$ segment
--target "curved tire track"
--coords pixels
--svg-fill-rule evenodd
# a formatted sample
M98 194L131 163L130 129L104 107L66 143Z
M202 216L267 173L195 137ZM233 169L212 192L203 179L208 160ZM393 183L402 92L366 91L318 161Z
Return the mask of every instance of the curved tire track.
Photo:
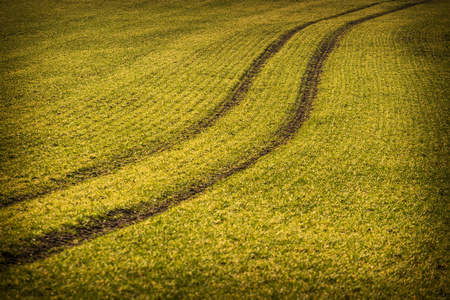
M53 180L54 187L45 187L40 189L33 193L2 197L0 203L0 207L7 207L17 203L37 198L51 193L57 191L65 189L91 179L110 174L141 159L172 148L177 144L192 138L209 128L219 119L227 114L233 108L238 105L245 96L249 89L252 85L255 78L268 60L276 54L295 34L309 26L325 20L331 19L374 6L380 4L379 2L350 10L328 17L306 23L291 30L285 33L272 43L258 56L244 73L228 97L217 106L212 114L193 125L187 128L180 133L181 139L176 142L147 146L137 147L129 149L116 156L110 158L90 167L82 167Z
M270 153L276 148L292 139L301 126L307 119L311 111L313 101L317 95L320 78L324 63L332 52L337 48L344 35L353 27L364 22L417 5L426 3L431 0L426 0L418 3L409 3L391 10L367 16L357 20L351 21L334 31L322 41L307 64L307 69L304 75L293 113L292 118L281 127L278 132L278 140L264 148L256 155L222 173L218 174L212 179L205 183L191 186L188 191L181 191L168 197L159 207L153 207L146 203L142 203L132 209L118 209L110 211L102 218L92 219L89 225L74 227L65 232L51 232L36 238L34 244L16 253L2 252L0 266L9 267L21 263L26 263L36 261L62 251L68 247L75 246L115 230L149 218L164 212L170 207L192 198L217 182L254 165L258 159ZM310 25L333 17L329 17L300 26L283 35L278 41L271 46L274 51L278 51L294 34ZM245 94L249 87L253 75L244 75L249 77L243 80L236 89L235 94L241 93ZM267 58L258 60L261 64L257 67L255 61L254 66L257 70L262 68L264 62L276 53L266 54ZM223 108L224 113L231 108ZM344 13L334 16L335 17L344 15ZM211 126L213 122L204 126Z

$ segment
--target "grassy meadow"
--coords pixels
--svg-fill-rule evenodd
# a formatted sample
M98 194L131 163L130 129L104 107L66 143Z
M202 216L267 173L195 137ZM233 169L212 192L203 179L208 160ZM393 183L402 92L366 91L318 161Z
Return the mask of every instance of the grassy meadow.
M316 298L448 299L450 295L450 102L450 2L445 0L421 1L322 0L238 1L215 0L205 1L6 0L0 3L1 44L0 131L0 299L54 298L59 299L245 299ZM311 108L305 107L302 122L288 138L282 134L305 104L300 101L306 91L305 80L319 49L340 31L340 37L324 60ZM87 240L61 242L36 259L26 251L47 245L47 237L61 237L123 218L127 212L162 211L119 228L87 234ZM272 46L293 28L299 28L277 51ZM272 54L257 71L251 68L272 50ZM243 90L239 89L251 72L253 77Z

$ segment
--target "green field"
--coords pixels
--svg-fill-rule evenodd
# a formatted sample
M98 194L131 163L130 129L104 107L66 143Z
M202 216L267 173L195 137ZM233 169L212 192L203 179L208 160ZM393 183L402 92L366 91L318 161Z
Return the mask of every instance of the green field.
M6 0L0 2L0 299L43 299L332 299L336 298L427 299L450 299L450 0L373 1L369 0L191 0L82 0Z

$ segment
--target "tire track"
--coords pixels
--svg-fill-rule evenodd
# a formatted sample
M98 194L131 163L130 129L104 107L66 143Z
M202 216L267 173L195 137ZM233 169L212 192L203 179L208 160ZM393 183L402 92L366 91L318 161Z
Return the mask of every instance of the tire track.
M328 17L306 23L291 30L283 34L276 40L269 45L253 62L240 78L228 97L217 106L212 114L193 125L187 128L180 133L181 138L177 142L143 146L128 149L120 154L100 162L94 166L82 167L74 171L69 172L62 177L53 179L53 187L44 187L32 193L21 194L12 196L0 197L0 207L7 207L17 203L37 198L58 191L63 190L88 180L107 175L112 174L126 166L135 163L144 158L155 154L159 152L169 150L178 144L194 137L213 125L222 117L226 115L229 111L240 103L252 85L255 78L268 60L276 54L295 34L309 26L322 21L328 20L377 5L383 2L378 2L350 10Z
M89 225L71 227L66 231L56 231L48 233L34 239L33 245L26 247L17 253L2 252L0 265L4 268L18 264L31 262L46 258L67 248L78 245L110 232L133 224L157 215L165 211L170 207L192 198L218 182L234 174L250 167L256 163L258 159L270 153L276 148L292 139L302 125L307 119L311 111L313 100L317 97L319 83L324 63L332 52L338 47L341 40L350 29L359 24L376 18L431 1L426 0L418 3L409 3L387 11L367 16L347 23L324 38L308 62L306 71L302 77L302 81L291 119L278 130L278 139L263 149L257 154L238 164L223 173L218 174L208 182L191 186L188 191L181 191L166 198L164 202L157 207L153 207L148 203L142 203L131 209L118 209L110 211L102 218L91 218ZM284 35L288 39L300 30L293 29ZM297 27L303 29L310 25L320 22L319 20ZM285 43L280 42L280 49Z

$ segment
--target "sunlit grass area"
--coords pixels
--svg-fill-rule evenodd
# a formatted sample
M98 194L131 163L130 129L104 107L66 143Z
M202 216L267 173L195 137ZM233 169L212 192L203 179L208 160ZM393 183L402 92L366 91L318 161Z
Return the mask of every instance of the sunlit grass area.
M0 291L5 298L246 298L351 298L446 299L450 296L449 161L450 138L449 115L449 2L434 1L375 18L350 28L325 63L310 117L291 140L258 159L252 166L215 183L202 193L147 220L116 231L37 262L2 269ZM106 3L93 1L78 5L86 10L71 13L75 4L50 3L60 14L61 26L70 20L97 31L95 9L105 18L117 18L103 34L119 33L120 22L130 31L121 40L141 54L134 56L124 49L130 59L115 70L116 52L109 67L107 58L98 60L99 78L85 79L61 69L60 79L45 75L47 82L36 81L42 67L49 72L60 72L57 64L42 65L42 56L56 60L58 37L34 44L31 38L60 30L36 21L34 34L23 24L27 38L12 37L5 29L6 51L2 58L2 140L5 185L4 196L30 192L53 187L47 176L62 176L90 164L81 158L93 152L92 165L119 156L126 150L137 149L136 160L106 175L1 209L1 250L12 254L44 233L81 225L116 208L130 208L141 202L159 204L170 195L210 181L245 160L258 156L261 150L277 140L278 129L290 118L308 62L324 38L347 22L395 8L406 1L392 1L314 24L297 33L263 68L242 101L208 128L192 137L185 136L191 126L209 114L231 91L248 67L273 40L292 27L372 3L368 1L349 1L346 7L336 1L256 1L250 5L239 1L149 2ZM161 42L158 46L136 34L134 41L128 40L139 30L147 31L150 21L160 20ZM80 47L96 47L104 54L106 43L120 43L121 39L97 39L92 36L90 45L75 38ZM67 49L68 60L59 56L60 64L72 64L79 51ZM54 139L69 149L61 155L45 139ZM135 105L101 109L106 102L123 104L135 98ZM71 20L71 14L86 14L88 21ZM157 153L147 154L167 142L172 146ZM185 53L169 65L169 58L179 51ZM29 63L40 56L34 74ZM40 86L34 97L29 92L33 86ZM13 51L13 44L21 41L25 44ZM51 80L64 80L57 89ZM35 176L40 183L22 181ZM52 103L59 88L63 93ZM13 12L24 10L8 5ZM83 30L71 28L76 36ZM44 16L53 20L58 14Z
M381 11L391 6L387 5L356 12L334 21L321 22L295 37L295 42L288 43L276 57L269 61L240 105L218 121L215 125L196 137L180 143L172 149L160 152L148 157L142 157L139 163L132 164L110 175L98 177L67 189L5 208L1 212L2 246L2 250L10 252L29 244L37 236L69 226L84 225L94 218L101 218L109 211L120 208L133 208L142 201L158 207L168 196L187 191L193 186L203 185L225 173L235 166L257 156L260 151L276 141L279 128L286 122L297 98L301 80L307 66L307 62L320 42L329 32L350 20Z
M135 161L157 149L179 142L195 130L198 121L214 113L217 106L225 100L245 70L268 44L300 18L307 18L305 14L293 14L311 4L298 4L290 8L286 3L256 2L251 8L240 2L223 5L219 3L199 2L192 4L181 1L154 3L93 1L81 3L62 1L9 1L1 6L5 8L2 24L5 39L2 43L2 107L2 137L1 191L3 203L9 203L12 199L32 197L56 188L62 183L75 183L87 171L100 174L114 169L124 160Z

